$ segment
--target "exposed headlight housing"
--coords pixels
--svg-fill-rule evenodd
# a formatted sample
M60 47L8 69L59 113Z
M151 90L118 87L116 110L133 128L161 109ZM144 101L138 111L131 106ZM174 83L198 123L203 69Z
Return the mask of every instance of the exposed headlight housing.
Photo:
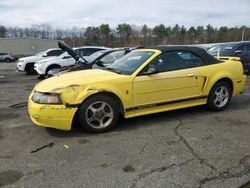
M45 93L37 92L35 91L31 99L32 99L32 101L37 103L44 104L62 104L62 102L59 94L49 93Z

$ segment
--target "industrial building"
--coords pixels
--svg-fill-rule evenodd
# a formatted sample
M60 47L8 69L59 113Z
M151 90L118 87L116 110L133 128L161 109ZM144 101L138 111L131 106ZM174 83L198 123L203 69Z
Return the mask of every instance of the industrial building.
M56 40L48 39L44 39L26 38L0 38L0 52L5 52L12 53L19 56L23 56L32 55L44 50L51 48L55 48L58 47L57 44L58 41Z

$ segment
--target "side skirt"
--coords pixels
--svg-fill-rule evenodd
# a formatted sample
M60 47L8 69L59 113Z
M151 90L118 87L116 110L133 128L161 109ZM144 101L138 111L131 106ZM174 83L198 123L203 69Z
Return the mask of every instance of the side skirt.
M144 105L132 107L125 110L125 118L129 118L139 116L144 115L161 112L167 111L184 108L195 106L203 105L207 103L207 96L201 96L203 97L190 98L178 100L162 102L158 103Z

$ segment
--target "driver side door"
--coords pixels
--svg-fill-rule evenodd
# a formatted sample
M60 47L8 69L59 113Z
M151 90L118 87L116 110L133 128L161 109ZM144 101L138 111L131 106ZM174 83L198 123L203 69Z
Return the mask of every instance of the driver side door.
M188 52L175 51L171 51L160 55L145 67L139 75L137 75L133 83L133 87L134 93L133 99L134 107L142 108L147 107L155 106L159 104L162 104L170 102L177 102L187 98L191 98L200 95L201 89L197 84L199 77L198 67L190 62L182 60L187 57L193 55ZM142 73L150 68L154 68L157 69L158 73L149 75L145 75ZM180 57L183 56L183 58Z

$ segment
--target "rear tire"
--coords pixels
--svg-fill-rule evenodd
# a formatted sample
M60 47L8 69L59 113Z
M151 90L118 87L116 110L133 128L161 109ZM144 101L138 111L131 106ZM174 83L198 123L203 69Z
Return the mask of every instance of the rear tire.
M107 95L103 94L97 94L87 99L80 107L78 112L78 116L79 122L82 128L87 131L90 132L95 133L104 132L113 129L116 125L119 119L119 106L115 100L111 97Z
M232 93L232 89L230 85L230 84L226 83L228 82L221 81L217 83L212 87L212 88L209 94L208 100L207 103L207 107L212 110L216 111L220 111L225 109L229 104L231 100Z

